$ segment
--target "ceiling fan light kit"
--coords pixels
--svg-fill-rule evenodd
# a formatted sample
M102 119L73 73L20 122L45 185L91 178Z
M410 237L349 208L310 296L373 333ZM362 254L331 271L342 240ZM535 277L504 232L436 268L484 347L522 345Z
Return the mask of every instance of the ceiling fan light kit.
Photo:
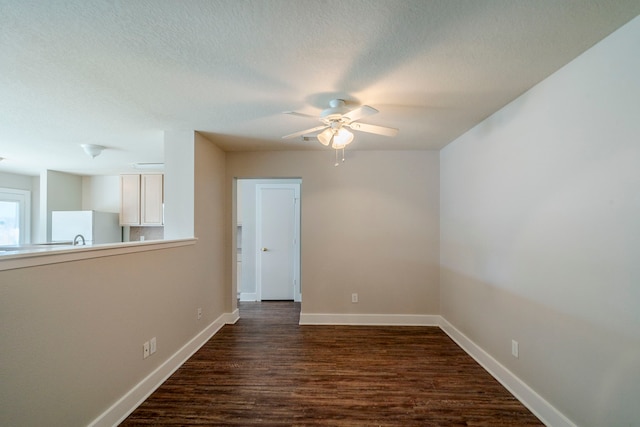
M337 150L342 149L352 142L354 138L354 134L346 129L341 128L334 134L332 148Z
M318 117L306 114L289 111L284 113L286 114L315 119L321 121L323 125L318 126L281 137L284 139L294 138L299 136L303 137L303 140L308 140L307 135L315 132L322 131L317 136L318 141L325 146L330 146L336 150L343 150L343 162L344 160L344 148L354 140L354 134L346 128L359 131L386 136L396 136L399 129L367 124L356 122L360 119L374 114L378 112L375 108L365 105L359 107L351 110L347 107L345 101L341 99L335 99L330 101L329 108L322 111Z
M329 128L327 128L319 134L318 133L317 138L321 143L322 145L327 146L330 144L331 140L333 137L333 130Z

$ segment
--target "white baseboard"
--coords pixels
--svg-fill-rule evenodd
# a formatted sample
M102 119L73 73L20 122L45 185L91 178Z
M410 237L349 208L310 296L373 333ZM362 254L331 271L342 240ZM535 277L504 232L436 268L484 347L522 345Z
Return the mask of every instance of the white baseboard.
M193 338L150 374L130 390L109 408L88 425L91 427L116 426L119 424L128 416L186 361L226 324L233 324L239 319L239 310L237 309L232 313L224 313L202 331Z
M383 326L437 326L456 342L460 347L476 361L546 425L554 427L576 427L575 424L494 358L453 326L440 315L394 315L366 314L333 314L301 313L299 325L360 325Z
M446 320L438 315L351 314L316 314L300 313L300 325L359 325L382 326L439 326L444 332L542 421L545 425L555 427L577 427L569 419L505 367ZM120 423L129 415L188 359L226 324L235 324L239 318L239 309L231 313L225 313L187 343L166 361L122 397L102 414L89 424L90 427L115 426Z
M560 427L575 427L577 426L558 410L484 350L453 326L445 319L441 317L440 328L464 350L468 354L474 359L488 372L508 390L525 406L547 426Z
M221 316L224 320L224 324L235 324L239 319L240 318L239 313L239 309L237 308L231 313L225 313Z
M255 302L259 301L257 294L258 293L248 293L242 292L238 294L238 299L243 302ZM298 292L294 294L294 301L297 302L301 302L302 298L301 294Z
M299 325L360 325L383 326L439 326L440 315L418 315L396 314L330 314L308 313L300 313Z
M240 301L242 301L253 302L258 301L256 293L251 293L241 292L239 297Z

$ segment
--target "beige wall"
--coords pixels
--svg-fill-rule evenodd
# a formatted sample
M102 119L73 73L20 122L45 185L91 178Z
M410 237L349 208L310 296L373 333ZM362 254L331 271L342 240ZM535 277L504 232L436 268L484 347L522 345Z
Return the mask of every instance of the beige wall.
M229 304L229 284L224 280L227 258L224 225L224 153L196 135L196 196L195 217L197 244L189 246L12 270L0 272L0 425L7 426L78 426L87 425L223 313ZM143 361L142 343L156 336L158 352ZM197 321L196 307L203 307L203 320Z
M302 177L302 278L303 312L337 314L441 314L451 323L579 425L629 425L640 418L636 402L640 399L640 297L638 293L640 245L638 237L640 136L638 93L640 22L639 18L440 152L347 151L347 162L335 169L331 151L224 153L196 132L191 146L176 152L192 154L194 179L184 185L167 185L171 192L187 188L194 201L196 245L0 272L0 425L86 425L223 313L235 309L235 290L231 286L233 254L233 178ZM156 335L159 352L143 361L141 344ZM510 357L511 339L520 341L520 358ZM196 321L196 307L203 307L204 320ZM359 304L349 302L353 291L360 294Z
M107 212L119 213L121 200L120 197L120 177L117 175L109 176L84 176L81 178L82 182L82 210L93 210Z
M194 262L199 265L203 290L207 296L206 301L212 302L209 310L219 314L232 312L236 308L232 304L231 282L228 276L231 260L228 251L229 241L225 230L231 225L227 222L228 194L225 179L225 153L212 143L201 135L196 132L195 140L194 224L195 235L198 239L198 255Z
M2 172L0 172L0 187L7 188L25 190L30 191L34 191L33 184L34 176L25 175Z
M348 314L439 314L438 276L439 214L439 169L437 152L347 151L347 161L338 167L333 166L333 153L329 150L318 151L227 153L227 184L230 189L234 178L302 178L301 195L301 265L302 309L304 313ZM351 304L351 295L354 291L359 294L359 304Z
M51 212L55 210L78 210L82 209L82 177L77 175L70 174L57 171L47 170L40 175L40 187L42 190L40 193L40 230L46 230L46 235L32 236L32 241L37 242L47 242L51 240Z
M640 79L640 18L636 19L441 151L441 315L581 427L636 425L640 417L640 296L640 144ZM511 356L511 339L519 341L519 359Z

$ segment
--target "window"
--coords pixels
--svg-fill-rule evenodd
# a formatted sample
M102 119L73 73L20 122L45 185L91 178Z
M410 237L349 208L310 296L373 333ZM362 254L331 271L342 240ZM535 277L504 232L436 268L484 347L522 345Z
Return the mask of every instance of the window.
M30 242L30 191L2 188L0 188L0 245L18 245Z

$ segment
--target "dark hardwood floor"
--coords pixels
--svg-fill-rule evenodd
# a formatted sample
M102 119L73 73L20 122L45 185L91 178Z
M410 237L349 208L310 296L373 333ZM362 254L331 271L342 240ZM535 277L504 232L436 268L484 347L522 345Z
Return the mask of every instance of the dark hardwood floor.
M437 327L298 326L300 304L288 302L264 302L240 304L241 319L234 325L226 325L120 425L125 426L152 425L156 426L211 425L251 426L256 425L283 426L542 426L541 422Z

